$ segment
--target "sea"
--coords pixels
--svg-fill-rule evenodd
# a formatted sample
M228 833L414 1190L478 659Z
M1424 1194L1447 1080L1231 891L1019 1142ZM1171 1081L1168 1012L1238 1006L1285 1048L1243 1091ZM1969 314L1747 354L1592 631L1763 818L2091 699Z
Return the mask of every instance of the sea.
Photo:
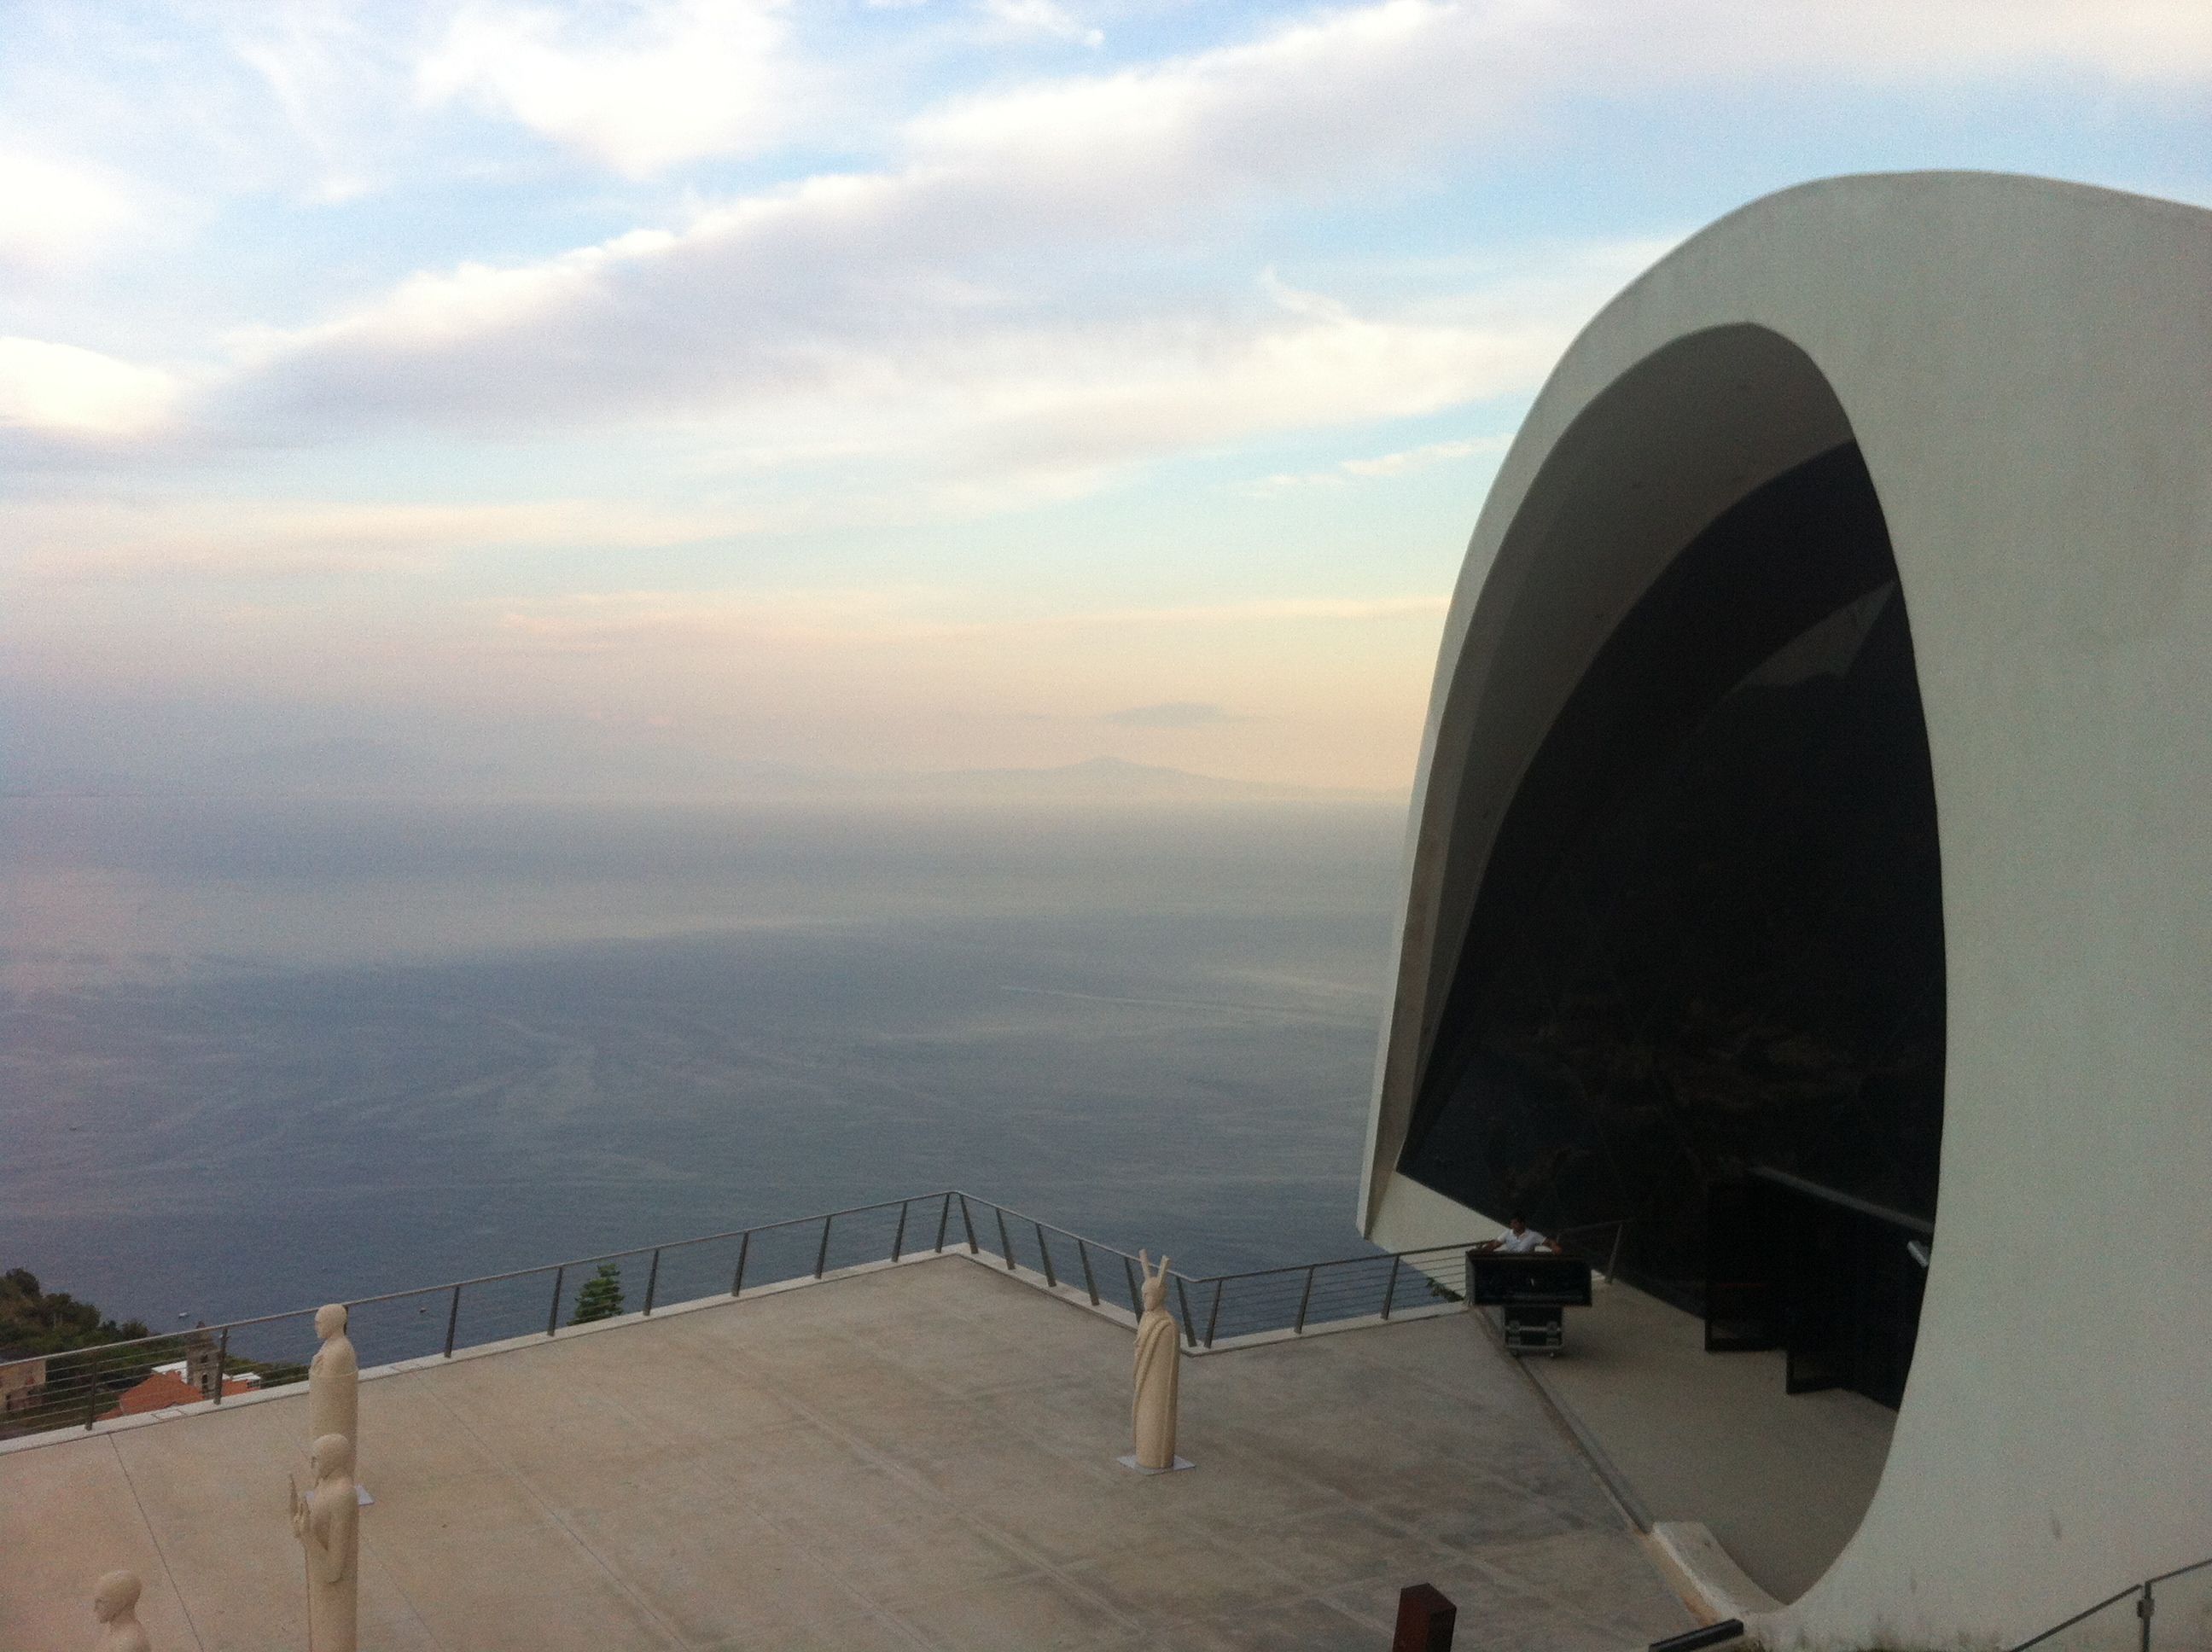
M0 798L0 1263L156 1328L253 1316L957 1187L1115 1247L1165 1251L1193 1275L1364 1254L1353 1205L1402 859L1401 801L645 804L143 797Z

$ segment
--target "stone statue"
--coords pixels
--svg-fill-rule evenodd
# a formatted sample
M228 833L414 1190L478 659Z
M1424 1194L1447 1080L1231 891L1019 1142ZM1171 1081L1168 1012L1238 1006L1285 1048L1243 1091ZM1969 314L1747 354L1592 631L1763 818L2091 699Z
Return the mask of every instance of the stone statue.
M94 1598L94 1614L101 1629L94 1652L150 1652L150 1642L135 1612L142 1590L141 1580L132 1572L116 1570L103 1576L97 1583Z
M316 1479L312 1491L303 1499L295 1485L289 1485L292 1532L303 1546L307 1563L310 1652L357 1652L359 1509L353 1476L353 1448L343 1436L325 1435L315 1439L312 1450Z
M1157 1271L1150 1265L1147 1253L1140 1252L1143 1312L1138 1325L1134 1365L1133 1420L1135 1438L1134 1467L1146 1472L1163 1472L1175 1467L1181 1343L1177 1324L1164 1306L1170 1259L1164 1255Z
M356 1351L347 1333L349 1310L342 1304L328 1304L317 1310L314 1327L322 1344L309 1365L307 1438L311 1442L328 1435L340 1435L358 1450L358 1364Z

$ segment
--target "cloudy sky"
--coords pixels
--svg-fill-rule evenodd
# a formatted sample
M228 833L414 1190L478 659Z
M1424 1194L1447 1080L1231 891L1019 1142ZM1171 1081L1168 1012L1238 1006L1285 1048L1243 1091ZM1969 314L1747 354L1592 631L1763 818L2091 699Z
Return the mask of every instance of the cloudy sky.
M74 786L101 774L234 789L310 776L405 787L623 785L628 775L724 777L764 762L862 770L1044 766L1105 756L1303 785L1401 789L1409 780L1443 603L1496 460L1553 359L1601 301L1675 239L1760 192L1833 172L1954 166L2037 172L2212 203L2212 7L2201 0L1394 0L1331 8L1147 0L659 0L571 4L10 0L0 29L0 790Z

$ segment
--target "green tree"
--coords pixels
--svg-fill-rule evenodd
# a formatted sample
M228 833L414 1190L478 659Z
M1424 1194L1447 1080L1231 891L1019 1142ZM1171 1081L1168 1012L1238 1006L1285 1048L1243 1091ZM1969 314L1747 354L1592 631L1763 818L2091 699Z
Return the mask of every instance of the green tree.
M79 1302L66 1293L45 1291L31 1270L17 1267L0 1274L0 1346L30 1354L52 1354L147 1337L150 1333L145 1324L132 1320L120 1323L106 1317L93 1304Z
M593 1275L579 1289L570 1324L581 1324L620 1315L624 1309L619 1266L612 1261L600 1264Z
M143 1378L155 1364L181 1357L185 1351L181 1338L149 1339L149 1327L136 1320L118 1322L66 1293L46 1291L32 1271L19 1267L0 1272L0 1361L44 1357L44 1385L17 1396L17 1408L0 1418L0 1438L83 1420L87 1412L105 1408L112 1394ZM129 1342L136 1345L112 1354L100 1351L111 1345Z

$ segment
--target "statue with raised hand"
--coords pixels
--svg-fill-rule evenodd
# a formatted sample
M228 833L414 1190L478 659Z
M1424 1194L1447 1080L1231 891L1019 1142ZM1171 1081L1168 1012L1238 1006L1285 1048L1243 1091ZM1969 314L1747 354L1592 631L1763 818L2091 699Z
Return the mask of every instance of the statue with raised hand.
M101 1627L94 1652L150 1652L150 1642L135 1612L142 1590L141 1579L128 1570L113 1570L103 1576L97 1583L94 1598L94 1616Z
M290 1527L304 1550L307 1567L310 1652L357 1652L359 1509L353 1476L353 1449L345 1436L325 1434L314 1442L312 1451L316 1479L312 1491L303 1498L295 1485L290 1485Z
M1135 1439L1135 1467L1148 1472L1165 1471L1175 1467L1181 1344L1178 1327L1164 1305L1170 1259L1164 1255L1157 1269L1152 1268L1146 1253L1140 1251L1143 1311L1137 1327L1133 1413Z

